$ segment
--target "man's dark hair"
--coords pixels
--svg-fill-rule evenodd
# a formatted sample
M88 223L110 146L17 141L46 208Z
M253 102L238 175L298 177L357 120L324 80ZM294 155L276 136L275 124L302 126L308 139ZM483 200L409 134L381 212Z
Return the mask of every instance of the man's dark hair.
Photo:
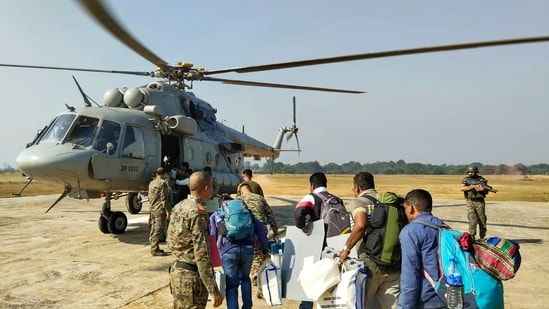
M253 173L251 169L244 169L242 172L242 174L250 178L254 177L253 176Z
M309 179L311 185L312 184L315 188L322 187L327 187L327 179L324 173L318 172L316 172L311 175Z
M188 162L182 162L180 165L181 168L185 171L185 170L189 169L190 166Z
M155 171L155 175L161 176L162 175L168 172L167 171L166 169L162 167L158 167Z
M405 203L411 204L415 206L418 211L423 212L432 212L432 198L431 194L427 191L422 189L415 189L409 192L408 192L404 200Z
M361 172L357 174L356 174L353 179L355 185L356 185L362 190L375 189L375 186L374 177L371 173L367 172Z

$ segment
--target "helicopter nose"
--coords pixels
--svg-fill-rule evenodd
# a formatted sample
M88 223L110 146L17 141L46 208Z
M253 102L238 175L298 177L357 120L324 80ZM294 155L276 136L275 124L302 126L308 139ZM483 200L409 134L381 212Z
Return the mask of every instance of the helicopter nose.
M87 173L87 162L89 162L89 154L83 155L88 152L72 149L71 145L41 143L43 144L34 145L22 151L16 158L16 165L24 174L35 179L49 183L64 186L68 184L73 185L82 176L82 172Z

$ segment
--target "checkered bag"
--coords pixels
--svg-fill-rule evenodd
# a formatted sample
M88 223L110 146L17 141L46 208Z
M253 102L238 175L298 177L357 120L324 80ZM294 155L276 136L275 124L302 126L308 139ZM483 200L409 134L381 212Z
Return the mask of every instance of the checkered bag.
M497 237L492 237L477 241L473 245L475 253L475 258L480 267L495 278L502 280L507 280L513 278L520 267L521 262L520 247L518 243L514 241Z

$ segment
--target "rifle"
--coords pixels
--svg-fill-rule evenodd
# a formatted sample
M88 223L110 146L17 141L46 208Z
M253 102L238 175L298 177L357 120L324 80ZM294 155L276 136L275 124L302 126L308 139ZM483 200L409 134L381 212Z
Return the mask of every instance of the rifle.
M497 190L487 184L487 181L483 178L468 178L467 181L466 185L471 186L480 185L483 187L484 191L488 192L497 193Z

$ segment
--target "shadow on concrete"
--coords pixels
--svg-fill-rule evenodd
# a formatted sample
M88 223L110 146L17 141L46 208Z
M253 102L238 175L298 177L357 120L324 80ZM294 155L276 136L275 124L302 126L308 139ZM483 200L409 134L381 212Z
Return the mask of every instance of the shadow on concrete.
M490 226L512 227L530 229L549 230L549 227L545 226L533 226L523 225L511 224L491 223L486 224ZM459 223L468 224L468 221L458 220L452 220L444 219L445 222L450 223L454 222L455 223Z
M510 239L520 244L542 244L543 242L543 240L541 239Z

